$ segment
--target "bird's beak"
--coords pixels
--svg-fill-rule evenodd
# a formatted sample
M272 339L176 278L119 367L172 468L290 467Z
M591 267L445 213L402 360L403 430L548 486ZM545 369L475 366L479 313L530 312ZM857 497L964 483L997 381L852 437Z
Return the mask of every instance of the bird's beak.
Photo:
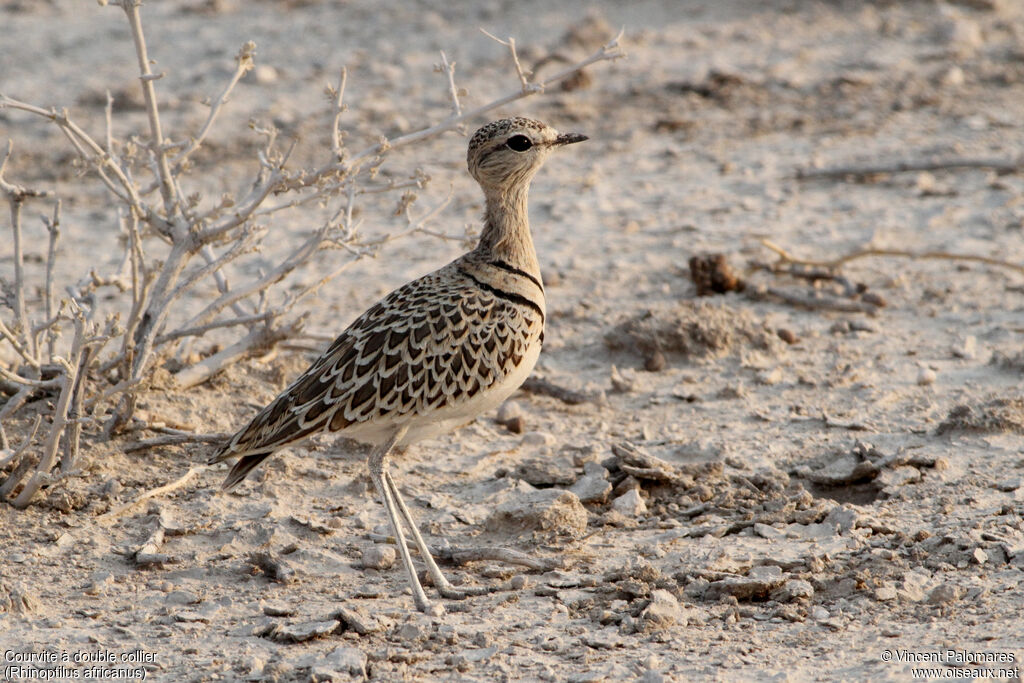
M562 133L557 136L554 142L555 145L558 146L576 143L588 140L588 136L577 133Z

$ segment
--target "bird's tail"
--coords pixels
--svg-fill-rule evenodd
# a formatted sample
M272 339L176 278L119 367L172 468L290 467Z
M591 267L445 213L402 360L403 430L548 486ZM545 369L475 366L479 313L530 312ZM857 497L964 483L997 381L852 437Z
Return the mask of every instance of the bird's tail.
M221 489L226 491L232 489L245 479L248 474L259 465L274 452L272 449L243 456L233 466L228 475L222 484Z

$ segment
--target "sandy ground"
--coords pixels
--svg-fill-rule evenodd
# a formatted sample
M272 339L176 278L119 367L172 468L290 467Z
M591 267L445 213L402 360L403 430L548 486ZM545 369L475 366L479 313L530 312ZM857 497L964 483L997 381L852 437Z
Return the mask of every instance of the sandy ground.
M495 114L526 114L592 138L550 161L532 187L531 218L550 301L547 343L535 375L585 395L576 405L536 392L515 395L526 431L516 435L487 414L456 434L414 447L396 462L397 476L430 542L458 548L508 546L562 565L557 571L525 570L525 587L446 604L442 618L416 614L400 568L364 568L387 521L369 486L359 447L324 439L279 455L234 495L217 492L223 470L203 467L186 485L102 525L98 517L204 462L206 445L125 453L136 434L110 445L87 433L87 470L22 511L0 506L0 675L15 680L35 666L70 676L142 666L152 680L414 680L687 681L914 680L914 666L935 667L931 677L970 677L999 669L1020 681L1024 571L1024 277L1020 270L970 261L864 257L843 265L846 281L810 280L756 267L776 261L764 238L805 259L829 260L865 247L978 255L1024 264L1024 177L976 167L856 178L798 179L796 170L938 158L1019 158L1024 152L1024 5L1008 0L957 2L681 2L595 3L486 2L452 10L443 2L187 2L144 5L149 45L166 77L158 82L168 126L180 132L203 122L202 97L218 92L243 41L256 40L261 69L243 81L196 170L210 194L243 186L253 169L251 117L302 135L297 160L321 158L328 123L322 86L348 64L351 145L414 129L446 115L445 82L432 69L445 49L473 106L516 87L506 53L476 29L517 36L528 64L554 49L573 59L593 50L593 25L624 26L628 59L592 68L589 86L516 103ZM0 3L0 92L31 102L66 105L93 132L101 135L105 89L118 98L117 134L143 131L129 36L121 12L86 2ZM16 139L9 176L58 188L67 202L60 271L70 279L116 261L112 208L97 184L76 174L64 140L36 120L0 111L0 138ZM142 415L197 432L231 431L282 388L313 356L288 350L244 363L191 392L146 395ZM461 244L417 234L356 265L310 303L309 331L331 336L384 292L457 256ZM464 171L465 138L452 134L397 154L385 169L396 177L420 167L433 178L419 199L427 208L453 194L434 229L459 236L478 221L482 199ZM747 281L747 290L698 299L687 260L708 252L722 252ZM443 566L458 584L498 584L519 571L494 560ZM314 206L271 225L282 249L323 218ZM362 204L368 230L398 231L393 196ZM164 562L140 566L135 552L160 528ZM766 288L819 302L807 309L766 294ZM337 253L320 254L307 278L327 272ZM823 297L869 312L826 310Z

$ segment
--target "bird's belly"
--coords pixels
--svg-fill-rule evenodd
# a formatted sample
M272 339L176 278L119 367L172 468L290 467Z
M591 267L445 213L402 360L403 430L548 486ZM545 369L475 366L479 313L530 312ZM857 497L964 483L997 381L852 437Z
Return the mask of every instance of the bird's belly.
M470 398L423 413L384 416L377 419L353 424L342 430L340 434L358 441L371 444L379 444L389 439L397 428L407 425L408 431L398 445L407 445L444 434L468 424L479 415L498 406L521 386L536 365L541 349L541 343L535 343L528 348L520 364L503 378Z

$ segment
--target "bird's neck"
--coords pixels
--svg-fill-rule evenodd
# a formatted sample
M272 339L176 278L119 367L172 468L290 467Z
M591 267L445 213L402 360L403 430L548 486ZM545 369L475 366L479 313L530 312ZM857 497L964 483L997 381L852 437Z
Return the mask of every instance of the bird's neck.
M529 227L528 212L528 182L499 190L484 188L486 203L484 225L477 251L491 260L499 260L535 276L539 281L540 271Z

